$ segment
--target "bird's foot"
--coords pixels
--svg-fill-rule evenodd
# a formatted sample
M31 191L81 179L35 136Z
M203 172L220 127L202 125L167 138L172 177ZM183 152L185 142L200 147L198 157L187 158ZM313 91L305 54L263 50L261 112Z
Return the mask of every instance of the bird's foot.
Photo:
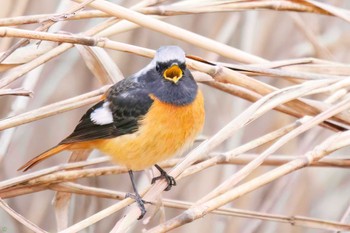
M151 204L151 202L144 201L138 193L126 193L125 197L128 198L134 199L138 206L141 212L141 213L137 220L139 220L143 218L146 213L146 210L144 204Z
M154 184L157 180L161 179L165 179L168 185L165 189L165 191L169 191L172 187L172 186L176 186L176 182L174 178L166 173L166 171L164 171L161 167L156 164L155 167L159 170L160 174L159 176L153 178L151 182L151 184Z

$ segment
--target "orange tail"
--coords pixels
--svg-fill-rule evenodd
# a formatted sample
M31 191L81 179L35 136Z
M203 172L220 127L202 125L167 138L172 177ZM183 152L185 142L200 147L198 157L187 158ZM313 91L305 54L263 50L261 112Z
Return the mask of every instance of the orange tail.
M19 172L21 170L26 171L38 163L60 152L66 149L70 145L68 144L64 144L62 145L58 145L46 151L30 160L18 169Z

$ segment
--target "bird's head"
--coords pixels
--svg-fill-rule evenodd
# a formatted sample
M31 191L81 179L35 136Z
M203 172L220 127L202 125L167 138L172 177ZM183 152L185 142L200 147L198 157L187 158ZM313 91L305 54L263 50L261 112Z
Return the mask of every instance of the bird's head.
M193 101L197 93L197 85L190 71L186 67L186 62L185 53L179 46L163 46L158 49L152 61L148 65L133 76L139 82L143 83L145 88L156 97L163 102L170 103L177 105L185 105Z
M185 53L180 47L176 46L163 46L158 49L155 56L153 60L154 65L155 64L157 72L161 75L162 78L175 84L177 84L181 79L184 75L185 69L186 69L185 58Z

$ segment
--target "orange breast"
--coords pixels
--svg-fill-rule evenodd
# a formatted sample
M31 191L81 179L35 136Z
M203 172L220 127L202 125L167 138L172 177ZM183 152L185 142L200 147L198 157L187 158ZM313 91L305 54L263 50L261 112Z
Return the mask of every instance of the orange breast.
M132 134L120 136L113 139L103 140L98 140L95 146L100 150L108 155L112 156L113 160L119 164L124 165L129 169L134 170L142 170L168 158L179 154L193 143L197 134L201 131L204 123L204 106L202 93L199 90L197 96L192 104L184 106L174 106L160 101L153 97L154 102L143 120L138 131Z

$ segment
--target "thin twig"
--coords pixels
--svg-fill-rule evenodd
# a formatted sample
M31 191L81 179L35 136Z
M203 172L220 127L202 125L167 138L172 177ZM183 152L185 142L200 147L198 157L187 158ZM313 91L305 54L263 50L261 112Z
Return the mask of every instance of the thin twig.
M0 96L11 95L17 96L21 96L32 97L33 96L33 92L32 91L21 88L16 88L14 89L0 89Z
M270 86L258 81L251 78L238 72L231 70L224 68L226 67L214 66L208 65L200 62L196 62L188 60L189 65L200 71L205 72L213 76L219 81L226 82L242 86L264 95L270 92L275 89ZM148 50L141 51L138 47L134 46L126 45L122 43L116 42L111 41L107 39L96 39L89 37L80 37L64 35L58 35L47 33L41 33L39 37L43 40L47 34L47 39L51 38L56 41L57 37L68 38L73 41L78 42L86 43L90 45L98 45L102 47L107 47L124 51L135 51L142 54L142 55L149 56L155 52ZM317 103L317 105L309 106L313 103L306 103L299 100L292 100L288 105L294 108L299 111L303 111L307 114L315 115L319 111L319 108L324 108L324 103ZM14 76L16 77L7 77L0 81L0 86L6 86L10 82L14 81L19 75ZM335 116L344 123L345 122L349 123L349 118L346 113L342 113L342 114ZM326 76L323 78L333 78L334 82L334 76ZM19 33L23 35L30 32L23 33L16 29ZM321 91L328 91L328 89L325 89ZM33 34L38 36L39 34Z
M31 222L15 211L3 200L0 197L0 207L15 219L31 230L37 233L46 233L48 232L42 229L38 226Z
M105 92L110 86L108 85L94 91L87 93L68 99L52 104L43 107L21 114L0 121L0 130L8 129L9 128L30 122L37 120L70 110L99 101L101 99L101 95L105 93Z
M197 205L193 206L181 214L172 219L169 220L148 231L149 233L162 232L168 231L182 225L193 221L203 216L209 212L234 200L239 197L260 187L280 177L306 166L312 161L316 161L331 153L336 150L349 145L350 143L350 131L346 131L332 136L327 139L313 150L309 152L302 158L290 162L266 173L243 184L201 205ZM343 230L350 230L350 224L340 229Z
M25 45L29 43L29 40L23 38L14 45L3 54L2 55L0 58L0 63L6 59L10 54L20 47ZM85 6L95 0L85 0L80 4L75 6L68 10L63 14L68 15L69 15L81 9ZM57 22L57 21L51 19L47 19L38 29L37 27L36 31L43 31L48 30L51 26Z
M211 51L240 62L249 63L262 63L267 61L257 56L246 53L242 51L226 45L215 41L184 29L164 22L142 14L115 4L104 1L96 0L88 5L99 10L107 13L116 17L122 18L142 26L178 39L185 41L189 43L205 49ZM83 0L73 0L81 3Z
M13 26L26 24L41 23L46 20L50 19L57 22L57 21L74 20L90 19L91 18L109 17L110 16L105 13L97 10L83 10L85 11L80 11L69 14L42 14L34 15L20 16L8 18L1 18L0 21L0 26Z
M326 111L314 117L305 117L304 122L299 126L284 135L280 138L274 143L266 150L244 167L222 183L218 186L212 191L199 200L197 203L202 203L207 201L227 191L237 184L254 171L258 167L262 164L262 163L269 155L273 153L287 142L316 125L328 118L332 115L350 108L350 94L347 98L341 101Z
M308 227L312 228L325 229L342 229L349 226L346 224L342 224L338 222L319 219L301 216L286 216L273 214L269 214L260 212L243 210L242 209L230 208L221 207L212 211L211 213L214 214L224 215L232 217L239 217L264 220L281 222L288 223L292 225ZM125 199L125 192L113 191L108 189L98 188L68 182L50 186L51 189L58 191L67 192L84 195L90 195L102 198L109 198L114 199L121 200ZM161 201L164 206L170 208L182 209L187 209L195 203L189 202L163 198Z

